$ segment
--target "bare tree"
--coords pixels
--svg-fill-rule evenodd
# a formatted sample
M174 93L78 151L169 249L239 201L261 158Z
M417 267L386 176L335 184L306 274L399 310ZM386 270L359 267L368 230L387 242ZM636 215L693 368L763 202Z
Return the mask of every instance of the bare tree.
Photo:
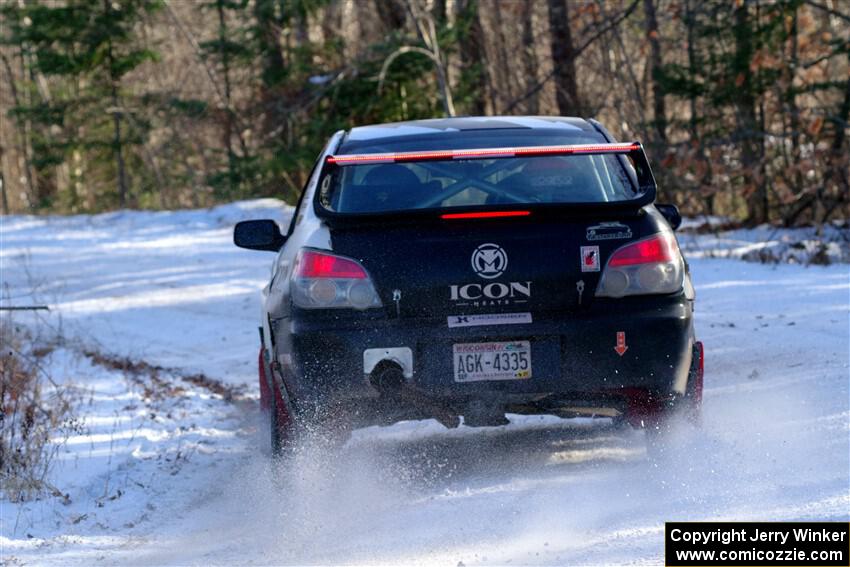
M471 87L473 91L471 107L471 114L483 115L492 110L492 95L485 50L484 49L484 35L482 29L478 0L456 0L458 19L465 27L460 46L460 56L462 69L470 79Z
M447 77L447 65L440 47L437 35L436 25L432 14L423 8L418 0L405 0L418 36L425 47L412 46L408 45L400 47L388 56L383 63L379 76L379 93L382 88L388 71L393 62L399 57L408 53L416 53L426 56L433 62L442 104L446 116L455 116L455 108L452 93Z
M525 75L525 86L536 84L537 80L538 68L537 54L535 46L534 23L534 8L535 4L534 0L524 0L524 9L522 41L522 58ZM529 97L526 106L527 112L531 114L539 114L539 98L537 92Z
M651 74L653 98L653 122L658 142L664 144L667 140L667 124L665 102L665 92L662 80L663 69L662 65L661 46L656 11L655 0L644 0L645 26L647 38L650 46L649 65Z
M581 116L583 112L583 106L579 97L578 86L576 76L576 51L573 43L570 22L569 10L567 0L547 0L551 39L551 48L554 71L557 104L559 113L565 116Z

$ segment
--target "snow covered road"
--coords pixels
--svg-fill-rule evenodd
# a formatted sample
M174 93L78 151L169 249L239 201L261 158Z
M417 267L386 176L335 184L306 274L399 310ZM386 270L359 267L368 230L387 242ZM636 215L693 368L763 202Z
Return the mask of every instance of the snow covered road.
M305 450L290 473L274 469L258 447L267 443L256 405L255 351L258 292L268 272L271 255L236 250L229 241L232 224L241 218L284 217L273 201L252 201L205 211L129 213L64 218L0 217L0 265L3 299L29 303L31 294L54 307L51 318L61 315L64 335L75 339L53 357L53 369L92 391L85 429L69 439L54 472L54 483L69 494L70 504L55 498L20 505L0 500L0 560L39 564L437 564L441 565L660 564L664 520L850 520L850 275L846 264L827 267L767 266L734 260L690 259L698 295L697 332L707 347L704 431L679 454L657 463L645 459L642 433L615 430L605 423L516 417L509 427L448 431L430 421L359 431L341 454ZM81 346L170 368L163 376L181 387L179 395L151 395L119 371L73 353ZM182 373L197 372L243 388L232 404L204 388L180 380Z

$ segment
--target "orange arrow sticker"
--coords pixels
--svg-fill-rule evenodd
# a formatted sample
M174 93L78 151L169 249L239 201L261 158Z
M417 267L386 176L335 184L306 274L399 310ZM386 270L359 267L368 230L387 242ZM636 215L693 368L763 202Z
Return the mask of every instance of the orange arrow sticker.
M617 343L614 349L618 355L623 356L628 349L628 345L627 347L626 344L625 332L617 332L616 335Z

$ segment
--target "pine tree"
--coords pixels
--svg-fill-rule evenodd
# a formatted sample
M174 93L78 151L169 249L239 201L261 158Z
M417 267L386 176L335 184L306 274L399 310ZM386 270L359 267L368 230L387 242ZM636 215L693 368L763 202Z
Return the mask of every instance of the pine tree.
M71 170L66 187L56 187L68 195L45 195L43 206L56 196L63 197L71 207L78 205L80 197L73 188L80 183L81 171L88 171L82 183L89 185L89 193L98 190L91 185L105 184L106 179L114 179L114 199L106 199L125 207L131 196L131 179L128 162L133 147L142 144L146 127L144 118L135 116L122 91L122 79L144 62L157 58L154 52L138 45L134 29L142 17L157 10L160 3L150 0L70 0L64 4L28 4L8 6L4 10L5 19L11 23L4 41L25 47L30 81L27 86L36 93L31 103L14 108L14 115L22 120L30 120L40 127L33 141L36 168L42 172L60 165ZM37 80L42 86L36 89Z
M251 62L253 54L243 25L234 26L229 23L231 19L241 20L248 5L247 0L211 0L201 5L204 9L215 12L217 27L216 38L200 44L202 56L213 63L220 90L221 106L216 113L216 121L222 132L222 138L227 160L226 170L223 175L216 175L209 180L212 186L225 196L232 198L245 193L241 186L250 179L250 168L246 168L252 161L246 141L242 133L243 128L237 111L234 97L233 74L234 69ZM238 143L239 151L233 146Z

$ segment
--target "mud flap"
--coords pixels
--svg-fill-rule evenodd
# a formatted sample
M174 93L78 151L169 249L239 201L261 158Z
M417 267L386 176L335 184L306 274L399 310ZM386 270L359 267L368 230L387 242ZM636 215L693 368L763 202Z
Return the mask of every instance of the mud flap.
M693 355L684 402L687 419L695 425L700 425L702 417L702 407L704 380L704 347L702 341L695 341L693 348Z
M685 395L677 398L666 404L656 416L644 425L647 442L647 451L652 459L658 459L675 454L683 450L696 431L702 426L702 400L704 380L704 350L702 342L696 341L693 346L693 357L688 376L688 381Z
M262 411L266 412L270 410L271 406L271 391L269 385L269 376L267 372L267 367L265 357L265 351L262 344L259 351L258 364L259 387L260 393L260 407Z
M273 362L269 369L271 373L270 387L270 420L271 446L273 455L280 456L287 448L291 448L296 440L296 423L295 416L284 382L277 371L279 366Z

